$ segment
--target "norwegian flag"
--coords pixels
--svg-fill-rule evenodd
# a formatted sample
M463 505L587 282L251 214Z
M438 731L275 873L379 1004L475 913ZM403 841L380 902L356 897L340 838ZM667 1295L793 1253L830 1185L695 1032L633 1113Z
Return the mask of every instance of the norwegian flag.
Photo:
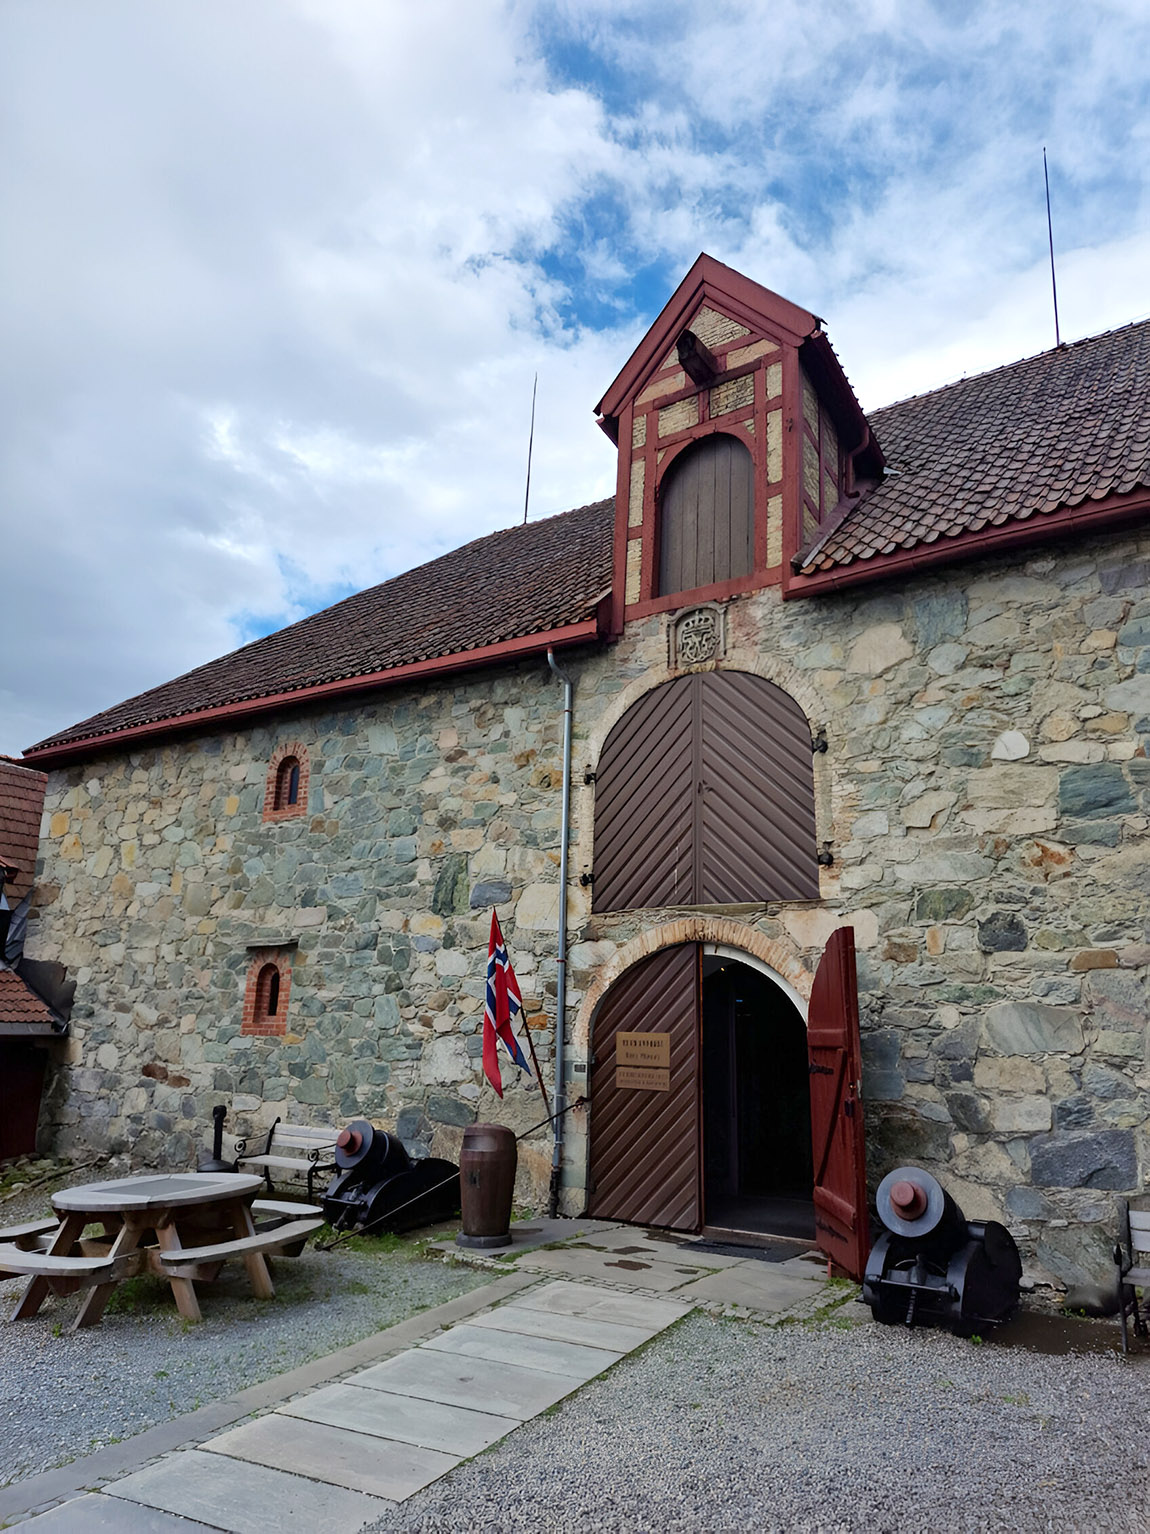
M501 1041L514 1063L522 1070L528 1070L527 1062L511 1027L512 1018L523 1013L523 1004L516 977L510 962L496 912L493 907L490 934L483 1033L483 1068L487 1078L498 1095L503 1096L497 1041Z

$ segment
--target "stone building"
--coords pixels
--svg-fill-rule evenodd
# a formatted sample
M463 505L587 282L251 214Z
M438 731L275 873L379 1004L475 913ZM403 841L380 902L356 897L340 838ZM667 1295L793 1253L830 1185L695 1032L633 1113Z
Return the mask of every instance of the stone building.
M574 683L563 1069L570 1101L561 1156L561 1205L676 1227L810 1232L813 1192L835 1178L811 1151L812 1103L832 1164L863 1120L870 1182L901 1161L938 1173L971 1217L1001 1218L1016 1233L1033 1276L1073 1287L1106 1276L1117 1196L1142 1190L1150 1176L1146 994L1150 906L1150 324L1094 337L864 416L817 317L701 256L598 406L620 462L615 499L491 535L79 724L26 753L50 777L29 950L62 958L77 986L71 1037L41 1127L61 1148L96 1142L149 1159L188 1160L217 1100L241 1121L376 1119L419 1150L451 1155L477 1115L526 1130L545 1117L537 1089L523 1077L498 1102L479 1069L489 908L499 909L545 1078L555 1069L565 696L547 653ZM839 928L854 933L864 1110L855 1112L849 1039L831 1092L805 1024L832 991L850 1032L853 968ZM552 1152L546 1125L520 1145L527 1188L545 1198ZM837 969L815 985L821 959L833 949Z

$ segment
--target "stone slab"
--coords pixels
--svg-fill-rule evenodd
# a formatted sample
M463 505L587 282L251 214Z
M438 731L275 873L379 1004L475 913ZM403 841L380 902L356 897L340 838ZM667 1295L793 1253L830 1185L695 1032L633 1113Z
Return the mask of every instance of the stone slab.
M395 1510L392 1502L278 1470L196 1450L172 1454L104 1489L111 1496L191 1517L230 1534L267 1534L268 1530L293 1525L312 1534L353 1534Z
M352 1377L352 1382L364 1388L378 1388L394 1393L476 1409L525 1421L543 1411L578 1387L578 1379L486 1360L458 1357L424 1348L398 1356Z
M772 1265L778 1273L789 1276L805 1278L812 1281L821 1282L827 1278L827 1257L821 1253L816 1255L798 1256Z
M698 1267L683 1265L682 1272L669 1262L642 1257L618 1257L610 1252L596 1252L566 1247L555 1250L542 1250L525 1255L516 1266L522 1270L594 1279L604 1283L621 1284L658 1293L670 1292L692 1281L698 1274Z
M459 1325L427 1341L421 1351L429 1350L511 1364L567 1377L581 1382L590 1379L624 1356L624 1351L613 1352L549 1338L544 1338L496 1329Z
M551 1313L519 1306L504 1306L475 1318L471 1325L533 1337L552 1338L614 1353L626 1353L641 1345L662 1329L661 1325L647 1326L626 1325L579 1316Z
M778 1273L770 1263L746 1262L739 1269L731 1269L699 1279L684 1291L684 1296L692 1300L737 1305L765 1312L775 1312L818 1301L822 1286L805 1277Z
M519 1419L349 1384L336 1384L281 1406L281 1413L365 1435L391 1439L467 1458L479 1453L520 1425Z
M642 1326L660 1330L680 1319L692 1308L692 1302L654 1298L650 1296L612 1292L591 1285L561 1280L532 1289L517 1297L516 1304L554 1314L579 1316L626 1325Z
M541 1217L514 1224L510 1227L511 1243L506 1247L481 1249L480 1255L497 1258L535 1249L576 1236L597 1236L620 1228L616 1222L574 1218L569 1219ZM460 1255L463 1251L452 1237L429 1243L430 1248L448 1254Z
M360 1433L275 1412L234 1429L203 1445L203 1449L397 1502L402 1501L455 1467L462 1456Z
M574 1251L601 1250L615 1254L634 1257L641 1261L653 1261L679 1266L691 1266L713 1270L741 1262L743 1258L694 1250L692 1241L661 1234L653 1234L641 1228L621 1227L602 1233L595 1233L572 1241L567 1249Z
M121 1443L107 1445L62 1467L40 1473L0 1489L0 1527L35 1508L79 1498L87 1488L127 1474L163 1454L193 1446L257 1412L276 1406L286 1397L323 1384L418 1344L436 1331L540 1282L534 1275L513 1272L353 1344L211 1404L155 1426Z
M97 1494L89 1494L62 1504L21 1524L20 1528L36 1530L38 1534L205 1534L207 1525L141 1505L135 1505Z

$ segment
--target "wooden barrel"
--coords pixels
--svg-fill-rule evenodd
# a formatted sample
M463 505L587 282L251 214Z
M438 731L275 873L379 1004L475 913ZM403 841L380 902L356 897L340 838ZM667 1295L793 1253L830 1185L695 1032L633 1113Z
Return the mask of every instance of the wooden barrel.
M506 1246L511 1242L510 1223L517 1163L517 1148L514 1133L504 1126L495 1124L474 1124L464 1130L460 1160L461 1206L461 1230L455 1240L462 1247L483 1248Z

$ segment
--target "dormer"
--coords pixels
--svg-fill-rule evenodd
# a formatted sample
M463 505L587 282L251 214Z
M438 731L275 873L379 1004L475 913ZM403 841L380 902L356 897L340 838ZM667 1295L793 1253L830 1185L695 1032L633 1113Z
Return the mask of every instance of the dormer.
M826 532L882 473L882 455L817 317L702 254L597 407L601 425L619 448L616 506L613 629L648 614L781 584L785 593L792 558Z

